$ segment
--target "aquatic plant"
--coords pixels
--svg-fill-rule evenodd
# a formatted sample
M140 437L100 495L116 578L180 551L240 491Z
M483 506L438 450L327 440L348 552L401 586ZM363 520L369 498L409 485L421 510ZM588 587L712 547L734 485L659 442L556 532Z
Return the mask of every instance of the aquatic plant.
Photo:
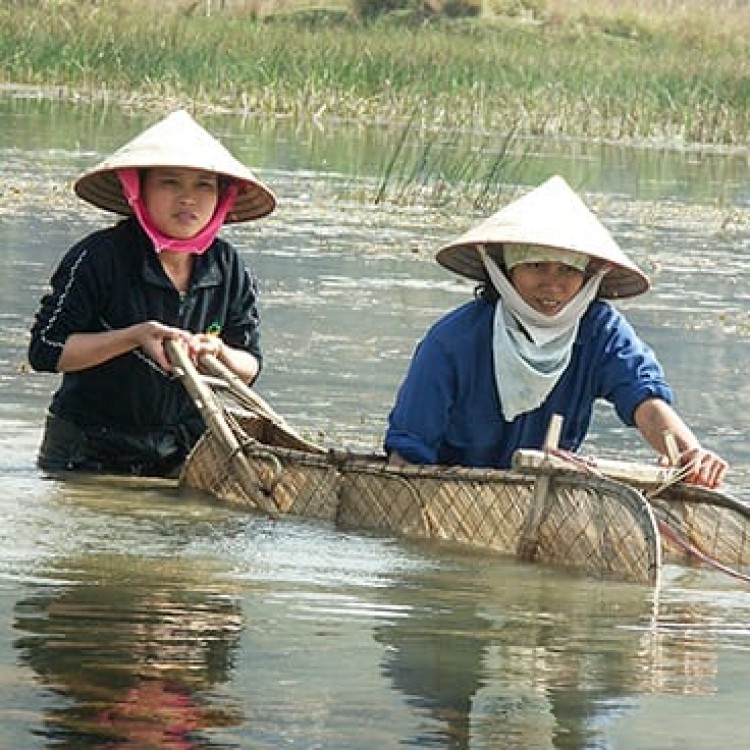
M413 115L395 139L392 151L386 153L374 198L376 204L387 200L403 204L427 204L439 206L457 202L457 197L474 209L483 209L490 205L495 205L497 197L509 182L513 182L523 161L524 154L515 137L515 127L511 126L501 139L483 134L453 132L443 135L431 131L418 123Z

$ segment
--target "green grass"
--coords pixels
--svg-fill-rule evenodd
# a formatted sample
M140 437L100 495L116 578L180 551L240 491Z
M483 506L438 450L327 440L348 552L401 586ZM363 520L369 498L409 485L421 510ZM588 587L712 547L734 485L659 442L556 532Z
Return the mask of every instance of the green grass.
M151 3L32 2L4 3L0 11L0 83L66 86L82 97L106 97L162 108L171 100L191 100L196 108L219 108L263 116L322 117L383 122L405 127L415 113L424 132L468 132L504 135L515 129L520 134L731 146L746 144L750 112L750 62L744 17L727 5L716 19L705 11L699 23L686 17L646 16L609 8L603 0L586 3L565 15L561 9L576 4L550 0L534 4L539 17L497 16L416 24L408 13L361 25L345 13L321 15L285 13L257 19L252 13L215 13L206 18L197 3L194 12L151 10Z

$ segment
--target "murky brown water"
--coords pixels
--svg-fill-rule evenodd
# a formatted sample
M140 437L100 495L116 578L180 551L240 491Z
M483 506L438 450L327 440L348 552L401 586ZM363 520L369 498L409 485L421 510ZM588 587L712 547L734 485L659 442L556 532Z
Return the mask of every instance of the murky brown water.
M581 579L482 555L331 529L310 521L248 516L167 490L44 481L33 465L43 414L57 379L24 369L26 331L50 272L65 248L110 218L73 200L68 192L71 178L124 141L143 125L116 112L0 99L0 519L0 748L389 748L696 748L725 748L750 730L744 706L750 697L750 589L715 572L668 568L659 591ZM384 134L261 126L216 118L214 128L278 190L280 210L265 222L229 232L262 277L266 365L259 391L295 425L336 446L377 449L388 408L415 342L435 316L464 300L471 290L433 263L434 248L476 221L467 212L371 205L355 198L372 191L388 140ZM543 150L527 164L529 185L556 170L586 188L629 254L653 275L654 291L626 306L630 318L660 354L679 397L678 406L702 437L732 461L731 491L750 499L750 450L747 444L750 344L746 163L744 155L639 153L573 146ZM603 408L598 414L588 450L652 459L646 449Z

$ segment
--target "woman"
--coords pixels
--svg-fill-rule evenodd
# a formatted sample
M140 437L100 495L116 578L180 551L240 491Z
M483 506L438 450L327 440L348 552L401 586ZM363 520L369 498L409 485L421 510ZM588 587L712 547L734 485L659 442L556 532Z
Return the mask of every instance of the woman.
M231 245L217 236L223 223L253 220L272 212L276 203L273 193L182 109L153 125L75 182L76 195L91 204L127 217L109 228L92 233L69 250L51 277L51 291L42 298L31 333L29 360L35 370L63 373L62 384L52 398L38 459L39 467L49 471L109 472L163 476L176 472L204 428L200 415L172 370L164 349L165 340L182 339L195 359L209 352L250 384L257 378L262 365L257 304L257 282Z
M588 432L596 399L610 401L624 424L637 427L647 442L663 457L669 456L664 433L674 435L681 464L690 467L688 480L712 488L720 485L728 464L703 446L671 405L673 397L658 360L622 315L604 299L636 296L649 288L648 278L627 258L605 228L561 177L552 178L437 252L437 261L448 269L481 282L478 297L446 315L432 327L418 347L389 417L385 446L393 463L431 463L508 468L516 448L541 449L553 415L563 416L560 448L576 451Z

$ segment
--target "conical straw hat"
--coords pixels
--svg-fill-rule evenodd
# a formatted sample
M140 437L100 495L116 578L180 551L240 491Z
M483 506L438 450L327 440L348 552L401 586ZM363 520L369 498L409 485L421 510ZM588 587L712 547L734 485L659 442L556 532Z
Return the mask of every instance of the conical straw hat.
M123 193L116 171L123 168L174 167L192 168L218 173L240 182L241 187L233 208L225 219L226 223L247 221L267 215L275 208L276 198L270 189L261 182L216 139L203 128L184 110L177 110L150 127L134 138L98 165L80 176L74 184L75 193L84 200L100 208L124 215L130 215L132 211Z
M554 176L541 185L505 207L439 250L435 259L444 267L463 276L480 281L485 279L484 267L477 250L477 245L494 246L510 243L540 245L582 253L612 266L601 282L599 296L606 298L623 298L635 296L649 290L649 279L623 252L608 231L565 181L562 177Z

